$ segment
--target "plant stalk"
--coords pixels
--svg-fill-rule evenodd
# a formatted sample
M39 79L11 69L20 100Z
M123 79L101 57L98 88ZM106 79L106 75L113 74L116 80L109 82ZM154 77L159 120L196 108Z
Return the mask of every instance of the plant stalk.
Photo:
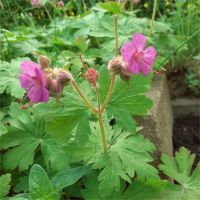
M150 38L152 33L153 25L153 23L155 19L157 7L157 0L154 0L154 4L153 9L152 17L150 25L150 28L148 33L148 37Z
M180 46L179 46L171 53L164 59L158 67L158 70L163 64L164 66L164 63L172 57L176 52L190 40L197 34L200 32L200 29L197 30L197 31L193 33L190 37L180 44Z
M77 84L73 79L71 82L71 83L73 87L74 87L76 91L79 95L87 107L91 109L93 111L91 112L98 113L98 111L96 109L84 95L80 90L80 89Z
M115 80L115 76L114 71L111 76L111 80L109 90L105 100L100 111L102 114L104 111L104 110L109 102L110 98L111 98L114 86Z
M103 123L102 113L100 111L98 114L98 119L100 130L101 135L102 139L104 152L108 151L107 150L107 143L106 136Z
M118 54L118 15L115 15L114 20L114 25L115 39L115 55L117 58Z

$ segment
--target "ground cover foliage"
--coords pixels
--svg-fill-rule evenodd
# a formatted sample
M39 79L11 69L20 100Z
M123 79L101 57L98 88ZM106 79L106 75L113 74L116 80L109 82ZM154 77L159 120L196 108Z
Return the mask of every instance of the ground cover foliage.
M153 76L152 72L145 76L141 74L134 74L128 82L123 80L117 74L113 80L113 72L109 71L107 67L109 60L119 53L117 47L121 47L124 42L128 41L136 31L148 35L150 19L144 18L136 18L135 13L124 11L117 2L108 2L98 4L89 11L80 16L61 19L55 17L47 26L40 28L33 20L31 26L19 26L12 30L3 29L1 33L4 51L1 55L0 74L0 93L1 97L0 124L1 175L0 180L0 199L22 200L35 199L47 199L51 200L76 198L92 200L120 199L157 200L161 199L166 200L198 200L200 196L200 163L193 169L195 156L186 149L181 147L174 157L163 154L158 168L152 165L155 146L146 138L142 134L142 129L134 120L134 116L145 116L152 106L152 101L146 94L150 87ZM25 60L36 60L41 54L46 55L52 59L51 67L55 66L66 70L72 74L78 86L78 91L73 84L65 86L59 99L50 97L48 102L37 103L30 106L27 99L23 100L26 92L20 85L19 76L21 72L20 65ZM162 70L165 58L169 48L176 49L180 44L172 41L172 28L165 23L154 22L152 34L147 39L156 49L158 53L157 59L154 64L154 70ZM92 82L83 76L87 71L89 66L93 66L99 78ZM164 180L159 177L160 172L175 180L175 184L168 180ZM78 95L80 90L82 94L87 97L87 102ZM116 37L116 17L117 15L118 41ZM163 39L166 45L162 45ZM113 91L109 97L109 91ZM87 103L91 102L92 106Z

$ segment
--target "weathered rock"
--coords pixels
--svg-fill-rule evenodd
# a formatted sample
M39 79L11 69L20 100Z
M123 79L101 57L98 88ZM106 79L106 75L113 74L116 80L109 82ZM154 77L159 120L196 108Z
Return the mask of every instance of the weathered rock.
M172 101L173 111L174 116L175 118L180 117L182 117L188 115L196 116L200 116L200 99L195 99L179 98L181 99L176 99Z
M152 141L155 145L157 149L154 156L155 160L158 161L160 157L161 153L166 153L171 156L173 153L172 131L173 129L173 119L172 110L169 92L168 89L167 81L165 75L156 75L153 79L152 86L149 92L148 91L148 95L153 101L153 106L151 110L150 111L149 115L146 116L141 118L136 118L136 122L137 122L139 126L143 126L144 127L142 131L141 132Z

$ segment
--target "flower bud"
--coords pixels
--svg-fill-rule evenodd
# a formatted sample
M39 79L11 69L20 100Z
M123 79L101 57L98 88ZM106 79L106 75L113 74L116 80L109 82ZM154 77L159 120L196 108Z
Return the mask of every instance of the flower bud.
M46 56L42 55L39 57L39 62L42 69L44 70L44 69L49 67L51 63L51 59Z
M65 85L69 83L70 83L70 82L73 78L70 72L62 69L57 69L55 73L56 73L57 81L62 84Z
M120 73L120 78L121 76L122 80L127 81L129 81L132 75L132 74L125 70L122 70Z
M96 85L96 83L98 80L99 75L97 71L93 68L90 68L86 71L85 76L86 80L94 86Z
M63 88L62 84L57 82L57 80L50 75L46 78L46 86L49 91L51 96L54 96L58 98L61 96Z
M128 63L126 61L125 62L121 56L118 56L114 58L109 61L108 66L108 70L111 71L115 72L115 73L120 75L121 78L125 81L129 81L132 75L129 71L128 68Z
M118 56L114 58L109 61L108 66L108 70L111 71L112 71L118 74L124 69L124 70L127 69L128 65L129 64L125 61L123 59L121 56Z
M46 78L46 87L47 87L49 91L51 96L54 96L58 98L61 96L63 89L65 85L70 83L70 82L73 78L70 72L66 71L67 70L57 68L53 69L49 69L49 68L44 70L44 74Z

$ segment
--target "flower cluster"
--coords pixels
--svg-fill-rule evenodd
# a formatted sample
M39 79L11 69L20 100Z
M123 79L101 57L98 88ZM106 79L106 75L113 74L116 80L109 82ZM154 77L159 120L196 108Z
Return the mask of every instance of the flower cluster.
M140 33L135 33L132 38L132 41L124 44L123 45L121 49L121 56L113 58L108 64L108 69L111 71L115 71L116 74L120 74L121 78L125 80L129 79L131 75L136 74L143 73L141 74L146 75L151 71L153 63L156 57L156 50L151 46L145 49L146 41L146 40L145 36Z
M21 68L22 72L19 76L21 87L27 90L27 95L30 100L34 103L43 102L47 102L49 98L50 95L55 97L58 98L61 96L63 89L64 86L69 83L73 78L70 72L60 68L49 68L51 62L49 58L45 56L41 56L39 60L40 64L36 63L32 61L25 61L21 63Z

